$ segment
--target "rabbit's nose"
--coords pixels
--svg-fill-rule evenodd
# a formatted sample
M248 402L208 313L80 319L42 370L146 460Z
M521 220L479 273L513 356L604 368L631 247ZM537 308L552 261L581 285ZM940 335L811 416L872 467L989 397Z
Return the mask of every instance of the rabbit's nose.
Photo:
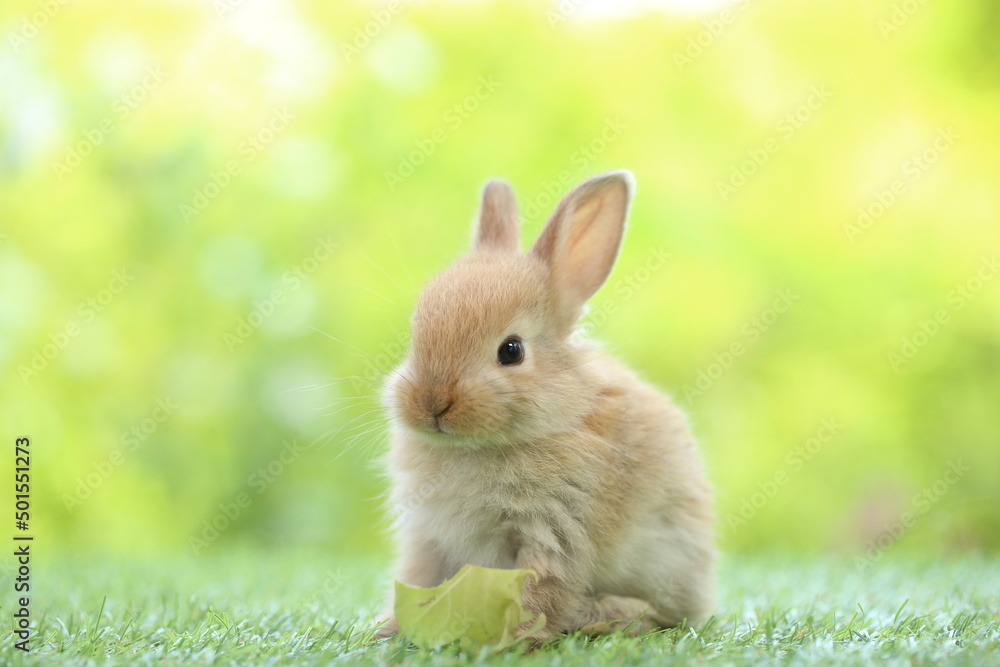
M443 415L454 405L454 401L450 401L444 408L439 411L434 415L435 419L439 418Z
M453 385L437 385L433 387L424 395L421 406L427 415L432 418L435 422L450 409L454 406L455 400Z

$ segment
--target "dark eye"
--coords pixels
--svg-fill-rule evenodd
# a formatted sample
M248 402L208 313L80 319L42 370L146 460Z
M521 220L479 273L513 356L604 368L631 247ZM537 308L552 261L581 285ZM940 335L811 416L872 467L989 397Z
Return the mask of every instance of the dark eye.
M523 361L524 355L524 347L520 339L515 336L510 336L498 347L497 357L500 364L507 366L514 365Z

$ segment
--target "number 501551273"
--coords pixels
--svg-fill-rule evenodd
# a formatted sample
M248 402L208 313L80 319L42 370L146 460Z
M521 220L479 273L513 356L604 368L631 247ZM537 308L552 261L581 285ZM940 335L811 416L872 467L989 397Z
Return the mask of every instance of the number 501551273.
M26 437L18 437L15 443L15 526L20 530L24 531L28 530L30 517L30 439Z

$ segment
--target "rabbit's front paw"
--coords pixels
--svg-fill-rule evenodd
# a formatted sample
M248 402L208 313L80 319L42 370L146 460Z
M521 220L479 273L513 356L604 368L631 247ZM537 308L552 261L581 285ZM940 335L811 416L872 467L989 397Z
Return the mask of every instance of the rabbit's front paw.
M400 630L398 623L394 617L390 617L377 629L374 635L375 639L386 639L399 634Z

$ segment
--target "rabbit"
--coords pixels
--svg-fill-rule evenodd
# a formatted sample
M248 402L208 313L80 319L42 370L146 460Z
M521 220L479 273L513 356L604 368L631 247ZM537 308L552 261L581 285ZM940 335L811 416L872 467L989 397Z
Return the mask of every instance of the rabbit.
M555 634L579 631L593 636L622 630L630 634L702 620L712 611L714 551L712 492L685 415L671 400L580 335L576 327L586 302L608 278L619 250L635 185L629 171L615 171L586 180L563 198L528 253L520 252L517 204L511 187L502 181L489 181L483 190L471 251L429 282L420 295L412 320L411 346L403 362L384 384L382 399L394 425L386 464L392 488L390 502L398 511L395 527L401 551L396 578L412 586L433 587L454 575L465 563L494 568L530 568L538 575L524 586L524 608L546 614L546 626L528 639L539 642ZM385 638L400 631L391 610L376 636Z

